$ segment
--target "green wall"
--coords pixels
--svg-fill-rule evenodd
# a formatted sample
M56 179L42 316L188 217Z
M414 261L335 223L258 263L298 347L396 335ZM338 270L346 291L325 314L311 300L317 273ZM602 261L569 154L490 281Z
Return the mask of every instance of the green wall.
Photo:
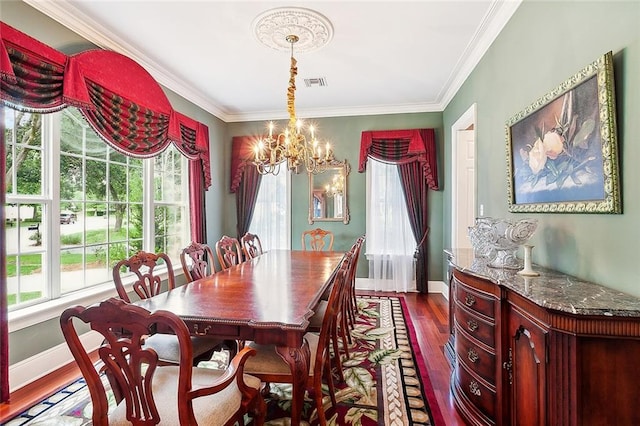
M533 262L622 291L639 296L636 246L640 240L640 203L636 182L640 181L640 168L633 166L640 157L640 118L640 2L598 1L524 1L444 112L445 148L445 164L451 163L451 126L473 103L477 103L477 202L485 206L485 215L511 218L534 217L540 221L533 239ZM505 121L556 87L607 51L613 51L623 210L623 215L591 214L512 214L508 213L507 190ZM444 209L445 246L450 246L451 189L445 186ZM445 182L451 181L450 168L446 167Z
M329 141L334 148L336 160L346 159L352 169L348 177L348 204L351 221L347 224L340 222L316 222L310 226L308 222L308 177L306 172L292 176L292 223L291 236L293 249L301 249L301 235L304 230L320 227L332 231L335 235L334 250L348 250L358 237L366 233L365 209L366 205L366 174L358 172L360 141L362 131L423 128L434 128L436 133L439 173L442 180L443 140L442 113L417 113L409 114L324 118L314 119L318 124L320 139ZM443 191L429 191L429 222L431 230L429 236L429 280L442 280L443 243ZM232 137L237 136L262 134L267 126L265 122L228 123L228 151L230 151ZM230 233L235 233L236 226L235 201L233 194L228 194L225 221L225 229ZM364 256L361 256L357 273L359 277L368 277L368 265ZM228 163L225 184L228 192L230 176ZM283 110L287 106L283 102Z

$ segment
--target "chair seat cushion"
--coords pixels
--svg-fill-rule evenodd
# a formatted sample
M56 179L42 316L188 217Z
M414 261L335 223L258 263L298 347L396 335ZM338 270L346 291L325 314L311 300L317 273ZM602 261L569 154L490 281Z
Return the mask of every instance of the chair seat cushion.
M308 330L312 332L319 332L322 326L323 321L326 310L329 302L325 300L321 300L316 307L314 315L309 319L309 325Z
M242 396L234 380L228 387L217 393L193 399L193 409L198 425L206 425L225 424L240 407ZM155 402L160 416L161 424L172 425L181 425L178 417L177 396L179 366L162 366L157 368L153 376L152 388ZM194 390L212 385L215 380L224 373L224 370L217 370L201 368L193 368L192 389ZM132 424L126 419L126 405L124 399L109 416L109 425L128 425ZM261 383L258 378L245 374L244 381L250 387L259 389Z
M254 342L250 342L246 344L251 348L256 349L257 353L253 356L248 358L244 371L249 374L264 375L274 375L291 376L291 371L288 365L280 356L276 351L275 345L261 345ZM309 345L311 355L309 376L311 376L314 368L315 360L315 356L317 349L319 340L319 336L314 333L306 333L305 338Z
M150 336L145 340L145 347L153 348L161 361L169 363L179 363L179 353L180 353L178 341L175 335L158 333ZM216 346L222 343L222 340L205 337L191 337L194 358L198 357L211 350Z

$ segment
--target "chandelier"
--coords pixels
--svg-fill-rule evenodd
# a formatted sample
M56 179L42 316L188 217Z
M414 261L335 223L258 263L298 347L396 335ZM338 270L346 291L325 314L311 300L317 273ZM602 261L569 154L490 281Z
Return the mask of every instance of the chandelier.
M291 34L284 37L291 47L290 77L287 92L287 110L289 117L288 123L281 133L275 130L273 122L269 122L269 133L268 137L260 139L255 146L254 164L261 175L270 174L277 175L285 161L287 170L298 173L300 166L304 167L308 173L316 174L324 172L329 164L334 160L333 151L328 142L323 146L318 140L313 126L304 127L303 122L296 117L295 104L295 98L297 67L297 62L293 55L293 46L299 39L298 35Z
M341 174L334 175L331 183L326 185L325 186L325 191L328 196L333 197L339 196L343 194L344 188L344 176Z

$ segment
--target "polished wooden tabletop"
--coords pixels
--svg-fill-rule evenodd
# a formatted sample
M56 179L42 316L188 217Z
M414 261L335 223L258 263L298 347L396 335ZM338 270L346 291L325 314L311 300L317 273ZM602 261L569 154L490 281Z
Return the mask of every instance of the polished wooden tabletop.
M256 339L255 333L247 329L277 329L299 333L304 332L308 325L308 320L329 282L332 275L343 256L342 252L271 250L262 255L208 277L186 284L175 289L135 303L151 311L160 309L169 310L185 320L194 334L203 334L207 323L213 326L207 334L233 338ZM193 332L193 325L199 326L197 331Z

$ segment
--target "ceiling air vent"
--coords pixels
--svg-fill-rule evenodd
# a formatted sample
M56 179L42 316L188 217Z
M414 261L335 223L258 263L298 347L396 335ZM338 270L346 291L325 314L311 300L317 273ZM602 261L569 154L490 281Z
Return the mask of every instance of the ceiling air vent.
M327 82L325 78L323 77L319 77L321 78L305 78L304 80L306 88L307 87L322 87L327 86Z

